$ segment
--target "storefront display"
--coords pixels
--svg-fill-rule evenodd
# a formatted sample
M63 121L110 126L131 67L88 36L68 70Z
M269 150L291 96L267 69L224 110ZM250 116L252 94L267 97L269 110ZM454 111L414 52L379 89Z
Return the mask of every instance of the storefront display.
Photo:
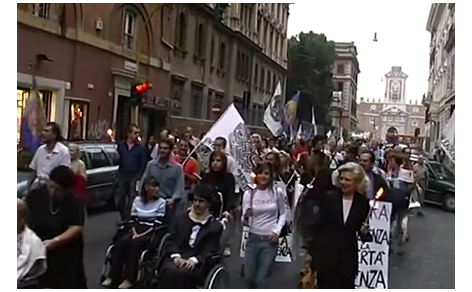
M88 108L88 104L84 102L76 101L70 101L70 105L68 135L68 140L81 140L85 139L86 129L86 121Z

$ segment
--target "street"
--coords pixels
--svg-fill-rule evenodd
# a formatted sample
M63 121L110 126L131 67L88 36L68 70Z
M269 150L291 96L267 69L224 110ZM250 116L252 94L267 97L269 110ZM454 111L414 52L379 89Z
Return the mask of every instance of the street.
M455 289L455 214L447 213L437 208L426 208L426 217L410 217L410 239L404 256L392 256L390 262L390 279L389 288L396 289ZM85 266L89 288L100 288L99 279L106 249L115 231L118 216L116 212L90 214L85 227ZM285 289L295 288L298 280L298 268L293 264L280 263L276 264L269 284L270 288ZM233 254L225 262L231 276L231 289L244 289L244 282L240 275L240 268L241 262L239 255L240 232L231 242Z

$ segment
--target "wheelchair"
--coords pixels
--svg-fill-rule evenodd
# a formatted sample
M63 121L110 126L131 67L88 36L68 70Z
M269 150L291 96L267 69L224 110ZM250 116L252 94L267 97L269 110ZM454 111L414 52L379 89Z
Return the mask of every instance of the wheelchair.
M224 257L223 255L224 247L220 245L218 253L211 255L205 259L201 265L202 275L204 275L199 283L196 288L199 289L228 289L230 284L229 274L223 262ZM162 252L160 257L156 266L155 273L155 281L153 286L158 287L159 279L159 269L163 259ZM223 204L220 204L220 215L218 221L222 224L223 228L223 232L221 235L226 231L228 219L220 216L224 213L222 212ZM223 198L221 193L218 193L219 195L220 202L222 202Z
M168 227L162 221L156 220L153 224L153 229L150 241L149 246L140 253L138 265L138 274L134 286L137 288L147 288L153 282L154 274L158 261L162 256L163 251L164 251L170 235L168 232ZM132 220L118 223L118 230L114 237L111 245L107 248L103 267L102 268L100 279L100 284L105 280L109 273L112 254L114 243L127 233L133 224L139 222L136 218Z

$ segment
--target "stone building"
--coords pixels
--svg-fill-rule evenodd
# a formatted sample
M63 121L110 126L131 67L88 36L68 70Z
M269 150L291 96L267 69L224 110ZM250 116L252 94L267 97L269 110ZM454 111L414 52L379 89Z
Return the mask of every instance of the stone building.
M332 126L336 128L341 127L345 132L355 131L357 124L357 88L358 74L361 73L357 56L357 49L353 42L347 43L337 42L335 43L336 57L333 69L333 76L334 90L340 98L340 103L331 105L331 114Z
M18 49L17 68L17 102L18 142L20 138L20 124L26 102L34 88L39 94L48 120L60 123L67 139L102 139L109 129L113 129L118 139L124 135L125 126L137 117L144 137L155 134L164 127L168 128L193 126L197 132L206 130L225 107L234 101L249 124L262 126L263 103L272 93L279 79L284 89L287 67L287 42L286 35L289 12L288 4L249 4L233 3L228 7L217 4L85 3L18 3L17 8ZM131 85L137 80L148 80L153 85L137 114L129 102Z
M445 128L455 109L455 3L433 3L431 7L428 18L426 30L431 34L428 90L423 99L423 104L427 107L425 128L426 136L426 149L431 153L439 140Z
M385 97L383 100L379 98L367 98L361 97L357 108L358 128L362 131L371 134L374 138L384 140L388 132L401 135L409 135L414 136L416 132L420 136L424 136L424 123L425 107L420 104L417 100L410 100L406 103L406 81L408 76L398 66L394 66L389 73L385 75L386 80Z

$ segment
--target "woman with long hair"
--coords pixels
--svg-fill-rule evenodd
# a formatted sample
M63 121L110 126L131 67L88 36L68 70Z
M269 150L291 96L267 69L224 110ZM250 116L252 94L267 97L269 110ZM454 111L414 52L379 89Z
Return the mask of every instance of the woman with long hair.
M247 280L247 288L252 289L259 289L266 288L267 279L270 274L271 268L277 254L279 237L283 235L283 230L286 223L286 212L285 197L283 191L279 188L275 187L273 168L267 163L261 163L256 166L254 171L255 177L255 187L248 190L244 193L242 208L242 212L243 216L242 220L249 228L244 258Z
M138 196L134 199L131 211L132 225L126 234L120 238L115 242L111 257L111 265L110 272L107 278L102 282L102 286L109 287L116 283L122 279L121 284L117 287L120 289L128 289L133 287L137 277L140 252L148 247L151 243L152 238L158 243L159 239L153 238L154 227L157 222L163 223L166 209L166 201L158 196L158 191L159 183L154 177L148 177L143 184L143 188Z
M210 154L208 172L203 175L202 183L214 186L217 192L221 194L222 202L220 203L214 203L211 208L212 214L216 217L224 217L228 218L234 211L237 206L237 200L235 194L235 179L232 173L227 171L227 157L225 153L221 151L214 151ZM224 252L225 257L231 255L229 244L229 240L224 240L225 247ZM225 234L231 235L231 231L226 230ZM234 227L234 224L229 224L230 227Z
M289 206L292 207L293 205L293 199L295 184L297 178L295 172L287 167L287 165L282 166L281 155L277 152L273 151L266 154L266 161L272 166L274 175L274 180L285 185L287 196Z
M370 206L366 196L370 183L362 167L358 163L348 162L337 169L332 175L333 185L337 188L326 193L316 193L308 194L318 199L317 214L313 219L317 225L312 229L313 235L309 248L312 258L311 267L317 274L318 289L355 289L355 281L358 271L358 234L363 242L372 240L367 222Z
M51 171L48 182L40 187L29 192L25 199L26 204L30 212L31 228L40 238L46 246L47 254L47 271L40 280L43 287L54 289L86 289L86 284L83 260L83 253L84 243L83 239L84 211L83 205L79 204L75 198L72 189L74 174L72 170L67 166L57 166Z

